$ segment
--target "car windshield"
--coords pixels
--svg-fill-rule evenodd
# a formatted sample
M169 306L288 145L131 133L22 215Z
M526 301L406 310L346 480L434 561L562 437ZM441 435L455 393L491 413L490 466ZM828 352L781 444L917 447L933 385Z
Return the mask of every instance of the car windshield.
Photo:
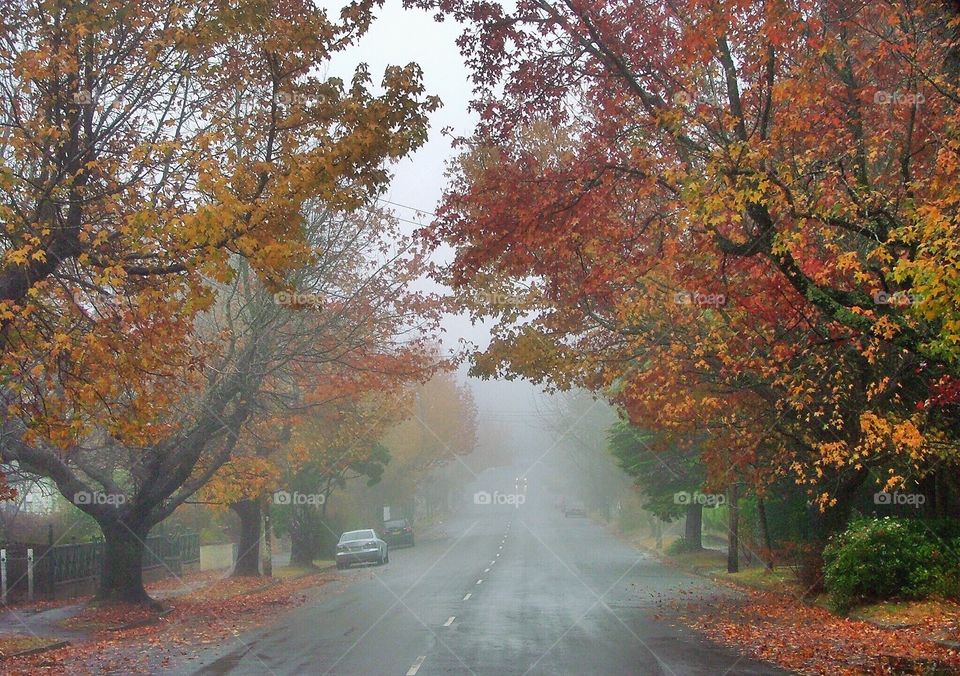
M385 527L389 529L390 528L403 528L407 526L405 520L393 520L385 523Z
M374 530L361 530L346 532L340 537L340 542L344 542L374 539L375 537Z

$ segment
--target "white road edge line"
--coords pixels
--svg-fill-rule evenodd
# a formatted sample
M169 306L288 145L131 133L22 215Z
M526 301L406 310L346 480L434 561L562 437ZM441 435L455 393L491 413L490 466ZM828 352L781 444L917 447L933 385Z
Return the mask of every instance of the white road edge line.
M448 620L444 623L443 627L449 627L454 621L456 616L452 616L448 618Z
M469 600L472 595L471 593L467 593L463 599L463 601L465 601Z
M406 674L406 676L415 676L422 665L426 659L426 655L423 655L418 657Z

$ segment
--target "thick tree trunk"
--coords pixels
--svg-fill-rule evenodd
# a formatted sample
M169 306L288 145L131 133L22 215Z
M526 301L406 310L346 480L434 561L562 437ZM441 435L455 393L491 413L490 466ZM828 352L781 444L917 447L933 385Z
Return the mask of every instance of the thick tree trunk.
M103 566L96 597L98 601L122 603L145 604L155 604L144 589L142 569L146 538L149 529L141 524L133 524L116 521L99 523L105 540Z
M691 503L686 508L685 530L684 537L686 548L692 551L697 551L703 549L702 540L702 523L703 505Z
M291 536L291 565L302 566L308 566L313 565L313 561L319 558L319 552L312 538L300 536L298 537Z
M765 502L762 497L758 497L757 501L758 523L758 527L760 539L762 545L766 568L772 571L774 568L774 563L772 543L770 537L767 516L765 506Z
M738 501L739 497L737 484L730 485L728 496L728 511L729 515L728 536L727 565L727 573L735 573L739 571Z
M305 504L293 506L293 516L290 530L291 542L291 565L306 566L313 566L313 561L321 557L322 518L315 506Z
M231 509L237 514L240 519L241 529L236 562L232 575L236 577L256 577L261 576L260 560L260 552L262 517L260 504L255 500L243 500L231 505Z

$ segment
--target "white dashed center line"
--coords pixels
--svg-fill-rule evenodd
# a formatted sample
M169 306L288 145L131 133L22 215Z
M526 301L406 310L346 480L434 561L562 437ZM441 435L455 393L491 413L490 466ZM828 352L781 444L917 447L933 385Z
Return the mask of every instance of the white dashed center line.
M427 657L425 656L419 656L408 671L406 676L415 676Z
M470 599L472 595L471 593L467 593L463 599L463 601L466 601Z
M449 627L454 621L456 616L452 616L448 618L448 620L444 623L443 627Z
M478 585L480 585L483 581L483 579L477 579L479 580L475 583Z
M485 574L486 573L490 571L490 568L489 567L484 570Z

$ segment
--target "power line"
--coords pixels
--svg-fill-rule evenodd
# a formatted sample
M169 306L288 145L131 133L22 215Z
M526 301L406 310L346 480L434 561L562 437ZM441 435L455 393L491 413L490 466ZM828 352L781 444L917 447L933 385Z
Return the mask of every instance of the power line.
M407 209L428 215L437 218L437 214L429 210L424 209L407 205L382 198L377 198L377 201L385 203L390 205Z
M390 218L405 223L420 227L427 225L424 223L411 220L400 217L394 214L390 214ZM361 206L360 208L368 212L368 213L375 214L379 213L375 211L366 207Z

